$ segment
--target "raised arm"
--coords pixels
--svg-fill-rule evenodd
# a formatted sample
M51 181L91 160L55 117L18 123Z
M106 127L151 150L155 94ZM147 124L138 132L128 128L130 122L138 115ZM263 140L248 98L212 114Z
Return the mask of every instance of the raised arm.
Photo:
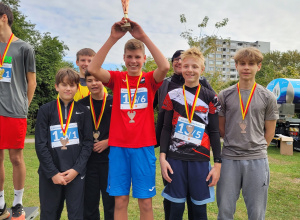
M156 82L158 83L164 80L165 77L170 67L170 65L168 61L161 52L146 34L139 24L129 19L126 19L130 22L132 29L130 32L133 37L143 42L146 46L150 52L154 59L158 67L157 68L154 72L153 76Z
M111 33L108 39L107 40L100 49L92 60L88 67L88 72L104 83L108 83L110 79L110 73L106 70L101 68L102 65L108 53L114 44L127 33L123 31L122 32L121 25L125 24L125 22L123 19L122 21L114 23L114 24L111 29Z

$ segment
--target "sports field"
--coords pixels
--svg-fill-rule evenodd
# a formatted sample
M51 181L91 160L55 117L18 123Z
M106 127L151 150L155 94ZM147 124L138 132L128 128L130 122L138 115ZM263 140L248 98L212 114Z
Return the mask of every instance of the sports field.
M271 178L269 190L268 204L266 216L266 219L273 220L293 220L300 219L300 152L294 152L294 156L286 156L280 155L279 150L275 147L269 147L268 151L271 174ZM32 143L27 143L25 147L24 153L27 170L27 175L23 202L25 206L39 206L38 187L38 176L37 171L39 163ZM153 197L154 218L159 220L164 218L163 208L162 203L163 199L160 194L163 188L160 171L159 161L157 159L157 171L156 175L157 189L157 196ZM12 168L8 156L7 151L5 155L6 157L5 164L6 170L5 193L5 198L7 206L11 206L13 199L12 175ZM242 196L240 196L237 206L237 211L235 215L235 219L244 220L248 218ZM129 208L129 220L135 220L139 219L139 214L137 200L131 197ZM216 219L217 215L217 206L215 202L208 205L208 219ZM66 210L65 209L60 219L67 220ZM155 149L157 158L159 154L159 149ZM103 214L101 211L101 219L104 219ZM183 219L187 219L186 212Z

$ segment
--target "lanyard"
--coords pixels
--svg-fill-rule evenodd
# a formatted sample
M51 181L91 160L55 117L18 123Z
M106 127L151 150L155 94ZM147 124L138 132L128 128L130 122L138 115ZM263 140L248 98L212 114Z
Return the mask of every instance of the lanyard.
M95 128L96 132L98 129L100 124L104 111L106 103L106 94L104 91L104 96L101 110L97 123L96 120L96 116L93 103L92 101L92 97L90 95L90 101L91 111L92 115Z
M63 118L61 108L60 102L58 97L57 99L57 102L58 114L61 127L62 131L64 136L66 136L68 128L72 114L74 106L74 100L72 103L69 110L68 116L67 116L65 128L63 128Z
M192 106L191 112L189 114L188 104L186 98L185 89L185 85L183 85L183 93L185 105L186 114L188 119L189 123L191 123L193 118L194 113L196 104L197 103L197 99L200 92L201 86L199 83L195 96L194 95L194 100Z
M14 34L12 33L7 44L3 54L2 57L0 53L0 67L4 66L3 65L6 54L9 48L11 43L14 36Z
M241 108L242 116L243 120L244 120L249 108L254 92L256 88L256 84L257 86L256 82L255 82L251 90L251 92L248 98L246 106L246 110L244 107L243 101L242 100L240 91L239 86L239 82L237 85L237 89L238 91L240 104Z
M126 74L126 82L128 94L129 103L131 111L133 108L133 106L135 102L137 92L141 77L142 77L142 73L141 73L138 80L135 92L133 98L134 99L131 99L131 95L130 88L128 80L128 76L127 75L129 74Z

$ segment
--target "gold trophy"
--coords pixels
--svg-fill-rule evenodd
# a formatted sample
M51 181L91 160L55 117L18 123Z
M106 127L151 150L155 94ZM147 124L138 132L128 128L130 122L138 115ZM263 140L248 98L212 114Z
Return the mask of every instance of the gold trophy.
M129 31L131 30L131 26L129 22L126 19L128 18L128 14L129 0L121 0L124 14L124 19L125 17L126 22L125 24L121 26L123 32L124 31Z

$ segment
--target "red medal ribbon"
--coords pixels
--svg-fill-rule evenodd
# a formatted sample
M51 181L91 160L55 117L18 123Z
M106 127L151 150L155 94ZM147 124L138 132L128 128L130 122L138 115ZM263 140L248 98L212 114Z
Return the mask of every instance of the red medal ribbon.
M11 43L14 36L14 34L12 33L7 44L3 54L3 55L2 57L0 53L0 67L4 66L3 65L6 54L9 48Z
M237 83L237 89L238 91L240 104L241 108L242 115L243 121L248 111L253 95L256 88L256 84L257 86L256 82L255 82L251 90L251 92L248 98L248 100L246 106L246 110L244 107L243 102L241 96L239 85L239 83Z
M74 100L72 103L70 107L66 122L65 128L63 128L63 120L61 108L60 102L58 97L57 99L57 102L58 114L61 127L63 134L63 136L66 136L68 128L72 114L74 106Z
M129 103L131 111L133 108L133 106L135 102L137 91L139 86L140 80L142 76L142 73L140 74L137 84L133 98L134 99L131 99L131 95L130 88L128 80L128 72L126 75L126 82L128 94Z
M183 93L185 105L186 114L188 119L189 123L191 123L193 118L194 113L196 104L197 103L197 99L200 92L201 86L199 83L195 96L194 95L194 100L192 106L191 112L189 114L188 104L186 99L185 90L185 85L183 85Z
M106 94L104 91L104 96L101 110L97 123L96 120L96 116L93 103L92 101L92 97L90 95L90 101L91 111L92 115L95 128L96 132L98 129L100 124L104 111L106 103Z

